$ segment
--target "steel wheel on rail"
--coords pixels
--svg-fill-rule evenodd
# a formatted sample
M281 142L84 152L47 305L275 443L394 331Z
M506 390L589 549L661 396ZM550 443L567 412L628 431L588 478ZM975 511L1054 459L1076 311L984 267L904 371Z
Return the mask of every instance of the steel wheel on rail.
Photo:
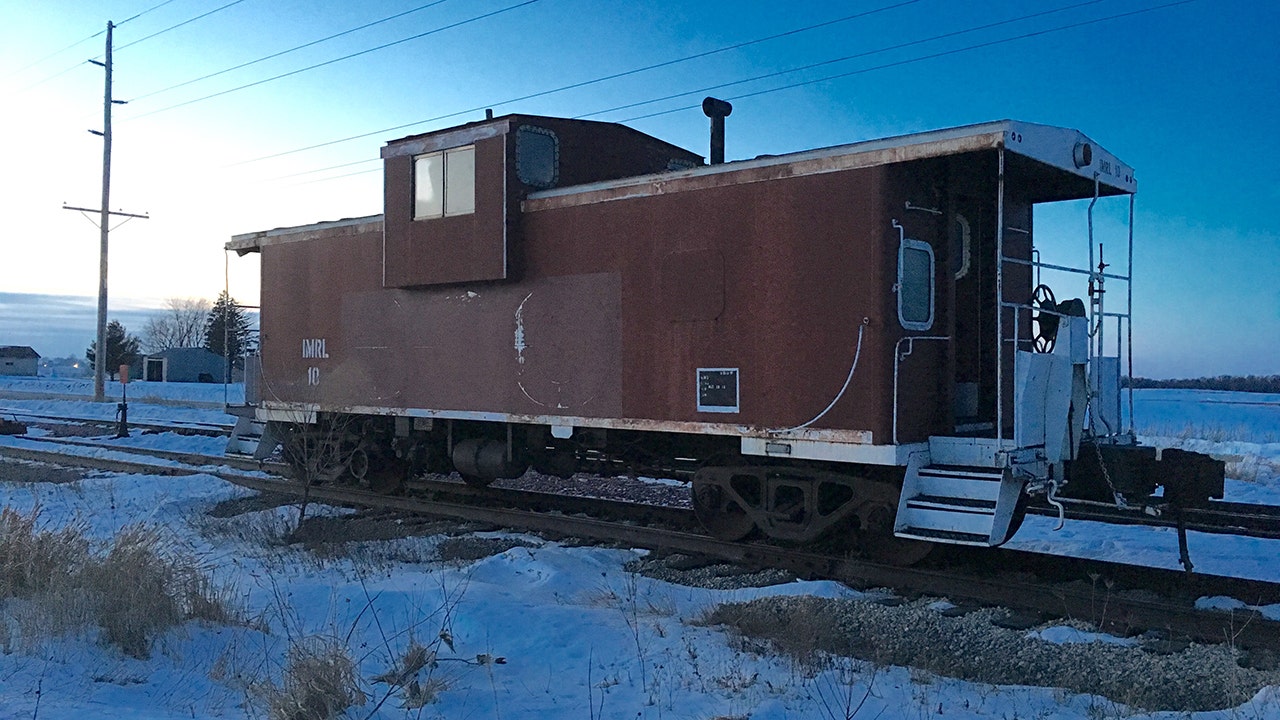
M727 490L717 483L700 480L696 475L692 484L691 498L695 515L711 535L717 539L732 542L745 539L757 528L753 520Z
M354 448L351 452L347 460L347 471L350 477L359 485L365 485L371 466L370 457L362 444Z

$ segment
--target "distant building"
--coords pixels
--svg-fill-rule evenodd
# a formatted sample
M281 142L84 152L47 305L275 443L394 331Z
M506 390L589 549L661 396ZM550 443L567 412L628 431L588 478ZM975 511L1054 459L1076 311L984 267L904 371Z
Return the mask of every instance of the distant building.
M225 370L225 358L204 348L172 348L144 357L143 362L143 370L142 379L146 381L169 382L223 382Z
M38 365L41 356L29 346L0 346L0 375L38 376Z

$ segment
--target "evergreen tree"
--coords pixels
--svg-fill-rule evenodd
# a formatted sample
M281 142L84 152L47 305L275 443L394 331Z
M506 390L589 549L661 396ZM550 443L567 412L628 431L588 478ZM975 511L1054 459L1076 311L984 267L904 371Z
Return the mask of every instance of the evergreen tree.
M232 359L236 367L240 366L240 358L256 350L250 321L246 314L227 292L223 291L217 299L209 313L204 332L204 347L216 354Z
M118 370L120 365L134 365L139 361L141 356L139 351L140 341L138 337L129 334L124 326L117 320L111 320L107 326L106 331L106 354L104 371L113 380L117 379ZM85 357L91 366L95 363L97 348L95 339L86 350Z

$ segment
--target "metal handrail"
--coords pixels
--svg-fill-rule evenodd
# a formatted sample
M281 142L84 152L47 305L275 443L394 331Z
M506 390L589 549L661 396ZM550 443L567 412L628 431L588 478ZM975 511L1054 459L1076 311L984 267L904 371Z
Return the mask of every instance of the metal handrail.
M1018 321L1019 313L1024 310L1042 312L1061 317L1068 317L1063 313L1022 303L1005 301L1003 293L1003 271L1005 263L1035 268L1037 285L1041 269L1089 276L1091 283L1091 295L1087 310L1090 332L1090 357L1097 358L1105 356L1103 325L1106 318L1116 317L1116 357L1127 358L1129 377L1133 376L1133 290L1134 196L1130 193L1129 200L1127 274L1109 273L1094 267L1094 208L1100 198L1100 175L1094 174L1094 192L1087 210L1087 238L1090 264L1087 269L1042 262L1036 248L1032 247L1033 259L1006 257L1003 245L1005 172L1003 147L999 153L996 241L997 270L996 285L996 395L997 439L1003 439L1003 355L1005 342L1012 342L1016 352L1020 342ZM1102 283L1107 279L1126 282L1127 300L1125 312L1106 311L1101 297ZM1004 337L1003 309L1012 309L1014 318L1013 338ZM1134 407L1133 388L1131 382L1127 390L1129 415L1127 432L1132 437L1134 424ZM1092 295L1092 281L1098 281L1098 296ZM1090 402L1096 401L1097 397L1090 382ZM1118 435L1122 430L1118 426L1113 432Z
M1067 266L1058 265L1034 260L1026 260L1005 256L1001 259L1006 262L1027 266L1032 266L1038 269L1043 268L1059 271L1096 277L1102 277L1126 282L1130 281L1130 277L1126 275L1120 275L1109 273L1099 273L1095 271Z

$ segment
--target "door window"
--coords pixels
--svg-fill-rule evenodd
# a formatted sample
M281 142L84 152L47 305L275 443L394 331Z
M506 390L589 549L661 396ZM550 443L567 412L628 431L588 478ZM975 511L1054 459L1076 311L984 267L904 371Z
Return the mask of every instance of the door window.
M907 238L902 240L899 253L898 280L898 312L901 325L908 330L927 331L932 327L934 315L934 252L929 244L918 240Z

